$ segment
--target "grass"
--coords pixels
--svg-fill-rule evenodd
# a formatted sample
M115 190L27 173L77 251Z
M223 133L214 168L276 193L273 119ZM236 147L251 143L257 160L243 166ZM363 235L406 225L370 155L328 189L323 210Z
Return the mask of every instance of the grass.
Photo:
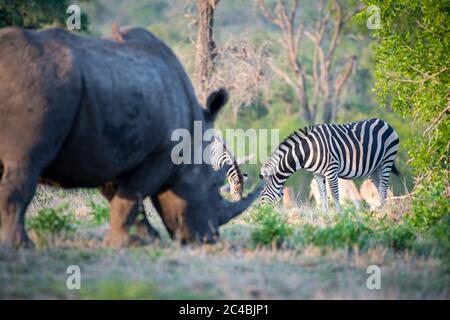
M95 225L101 225L109 221L109 206L105 201L98 203L91 200L89 204L90 210L90 214L92 215Z
M348 209L346 215L323 214L313 208L276 209L255 207L222 228L220 241L214 245L183 245L169 240L160 220L148 204L149 218L162 235L162 240L149 246L116 250L102 247L102 239L107 229L107 223L98 224L95 215L104 216L101 210L93 210L90 202L101 203L98 193L85 194L86 214L73 224L76 232L56 231L54 241L35 250L6 251L0 249L0 298L56 299L301 299L341 298L346 299L449 299L450 281L445 259L433 251L434 244L412 231L399 216L407 213L408 204L396 203L383 211L359 213ZM366 287L367 267L373 264L381 266L381 290L370 290ZM66 286L68 265L78 265L81 270L81 290L68 290ZM68 214L72 209L59 210L55 207L54 211L37 211L30 213L28 220L36 219L44 212L59 216ZM63 199L69 199L73 195L65 194ZM437 233L446 234L442 227Z
M39 245L44 246L54 243L55 237L71 233L75 231L75 220L73 212L69 210L69 204L65 204L54 208L46 208L39 210L38 214L26 220L27 228L35 237Z

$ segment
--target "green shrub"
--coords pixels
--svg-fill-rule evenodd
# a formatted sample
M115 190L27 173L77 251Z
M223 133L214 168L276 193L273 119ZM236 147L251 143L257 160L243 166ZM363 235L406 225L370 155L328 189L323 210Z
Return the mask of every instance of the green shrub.
M75 220L73 212L69 210L69 204L65 204L55 208L48 208L40 210L37 215L27 219L27 228L36 234L38 242L44 245L48 243L50 239L53 240L55 236L64 233L69 233L75 230L74 224Z
M350 247L356 245L363 248L370 246L376 236L375 232L367 225L362 221L353 219L350 215L347 214L342 216L337 216L338 222L334 225L321 228L316 226L308 225L303 226L299 231L299 236L297 239L303 244L311 244L323 247L337 248Z
M404 219L404 221L397 223L387 223L385 224L381 223L380 229L380 233L382 238L381 242L385 245L393 248L399 250L413 249L416 243L417 239L417 232L408 219Z
M322 247L326 247L334 249L339 248L346 248L356 246L362 249L366 249L378 246L386 246L394 249L401 250L409 249L413 248L417 239L417 234L412 224L407 221L396 223L392 221L385 221L384 219L372 218L368 215L362 217L354 214L347 214L336 217L337 221L336 224L322 228L308 224L303 226L298 230L295 238L297 243L304 245L310 244Z
M449 210L449 197L445 190L444 184L448 183L450 120L448 116L448 91L450 80L448 69L450 38L448 30L450 24L449 1L417 0L363 0L368 5L375 5L379 8L382 19L382 27L370 31L379 40L375 50L375 91L381 104L390 107L395 112L403 116L408 115L425 130L421 138L409 139L401 143L409 144L410 163L414 168L418 176L414 193L413 214L413 224L422 231L430 230ZM364 11L359 14L362 22L368 12Z
M429 233L431 237L432 244L436 254L441 257L443 265L447 274L450 274L450 214L448 211L440 220L430 231Z
M96 203L92 201L91 201L89 205L91 210L90 209L90 214L92 215L94 223L97 225L100 225L105 223L108 222L109 218L109 206L105 203Z
M413 210L412 223L421 230L427 230L436 225L444 216L450 212L450 200L445 195L445 185L443 181L431 182L429 185L419 185L416 190L413 202Z
M274 243L278 246L280 246L286 241L293 231L292 227L290 227L284 214L276 211L270 206L263 206L255 209L251 214L251 218L257 225L256 229L252 232L251 236L252 240L255 245L264 245L262 246L270 245Z

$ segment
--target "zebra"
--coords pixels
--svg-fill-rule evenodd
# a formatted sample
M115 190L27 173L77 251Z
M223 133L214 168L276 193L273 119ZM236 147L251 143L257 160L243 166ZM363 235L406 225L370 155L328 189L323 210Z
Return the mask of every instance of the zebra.
M282 195L282 189L285 182L292 174L301 169L312 172L318 184L321 198L322 210L328 212L326 194L326 179L328 181L337 212L341 211L339 200L338 178L351 179L370 176L378 188L381 205L386 197L388 180L391 170L398 175L394 162L399 143L399 137L393 128L382 120L374 118L345 124L323 124L312 126L297 130L281 143L261 169L260 177L266 181L261 196L260 204L272 204L277 202Z
M242 174L240 169L232 153L227 146L225 142L221 138L217 136L213 136L211 146L211 163L213 170L218 171L225 167L227 170L227 179L230 186L230 191L231 199L235 201L239 201L242 197L244 184L248 177L247 173Z

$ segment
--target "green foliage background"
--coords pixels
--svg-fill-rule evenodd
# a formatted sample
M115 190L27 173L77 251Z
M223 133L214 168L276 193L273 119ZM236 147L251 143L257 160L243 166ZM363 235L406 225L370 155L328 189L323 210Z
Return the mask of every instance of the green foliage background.
M395 112L404 116L410 116L426 129L423 135L409 140L408 152L417 177L413 203L414 221L419 227L428 228L439 222L444 215L448 215L450 210L449 167L450 131L449 105L450 65L450 1L416 0L365 1L369 5L377 5L381 10L382 28L373 31L373 35L379 43L375 50L376 55L375 74L375 90L379 102L386 106L391 106Z
M77 4L77 2L66 0L47 0L43 1L29 0L0 0L0 27L13 26L22 26L22 27L35 29L50 26L64 27L67 19L70 16L66 13L68 7L72 4ZM81 30L86 31L88 28L89 22L86 14L81 11ZM90 0L80 1L81 2L86 2Z

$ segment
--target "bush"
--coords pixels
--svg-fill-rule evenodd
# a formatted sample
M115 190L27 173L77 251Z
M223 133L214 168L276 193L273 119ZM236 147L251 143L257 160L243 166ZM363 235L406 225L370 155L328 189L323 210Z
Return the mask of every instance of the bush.
M450 214L448 211L432 229L431 227L430 233L433 247L436 255L440 256L443 265L447 274L450 274Z
M292 233L293 229L290 227L284 214L276 211L270 206L263 206L255 209L251 215L251 220L257 224L257 228L252 232L251 236L252 240L255 245L261 245L265 246L275 244L280 247L288 238Z
M357 247L363 250L379 246L383 246L399 250L418 250L420 246L417 242L419 233L408 217L399 223L386 218L381 219L372 217L367 213L358 213L352 210L347 210L345 214L335 216L335 224L324 227L309 224L293 229L289 224L284 213L275 210L268 205L254 209L247 218L247 222L257 224L251 235L252 240L255 245L270 245L274 243L279 247L290 240L302 246L309 245L332 249ZM434 232L439 235L440 242L449 242L445 228L441 227ZM432 238L433 247L437 239ZM427 252L431 251L429 246Z
M400 223L390 223L386 224L382 223L380 228L380 232L382 236L382 241L384 245L391 247L398 250L402 250L411 249L415 247L417 238L417 232L410 222L407 219Z
M411 163L418 175L417 187L413 195L416 199L413 204L413 224L423 231L430 230L449 210L449 195L444 186L448 181L450 126L450 117L448 117L448 91L450 80L448 69L450 39L448 28L450 21L450 6L448 1L419 0L363 0L368 5L375 5L379 8L382 18L382 27L371 32L379 41L375 51L376 57L375 73L376 79L374 88L381 104L391 107L397 114L411 116L416 123L426 128L422 137L415 139L409 139ZM361 18L368 13L360 13Z
M329 226L322 228L307 224L297 231L296 241L302 245L306 245L310 244L322 247L326 247L334 249L339 248L346 248L356 246L362 249L366 249L378 246L385 246L400 250L410 249L414 247L417 236L416 232L412 225L407 221L396 223L382 219L374 219L369 216L360 217L354 214L346 214L341 216L337 216L337 221L335 225Z
M73 212L68 210L69 206L65 204L55 208L48 208L40 210L36 216L27 219L27 225L28 229L35 233L37 237L38 242L44 245L48 243L49 239L53 240L55 236L64 233L69 233L75 230L74 224L75 218Z
M334 249L339 248L350 247L356 245L362 248L368 247L376 235L370 227L361 221L352 219L352 218L349 214L337 217L338 221L335 225L322 228L310 225L303 226L299 231L299 236L298 240L303 244L312 244L318 246L329 247Z
M437 224L437 222L441 221L444 216L450 212L450 201L446 196L445 185L443 181L437 181L428 185L420 185L416 188L415 195L413 202L413 210L412 223L419 229L424 231L429 229Z

